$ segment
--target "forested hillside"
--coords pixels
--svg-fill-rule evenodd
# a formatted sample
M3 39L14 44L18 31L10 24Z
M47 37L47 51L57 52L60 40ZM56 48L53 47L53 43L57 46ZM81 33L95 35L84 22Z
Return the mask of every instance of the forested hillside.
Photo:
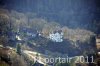
M0 0L0 64L3 66L50 66L48 65L53 66L99 66L100 62L99 61L100 55L98 54L99 50L96 48L99 46L96 46L97 38L99 39L100 29L100 1L98 0L52 0ZM66 58L67 56L72 57L72 59L71 63L66 63L68 62L63 63L59 63L59 60L56 59L56 62L52 63L50 62L46 63L44 60L52 58L58 58L56 57ZM75 60L80 61L80 59L77 58L81 56L81 61L84 61L83 63L79 62L80 63L75 63ZM91 61L91 57L92 57L92 61L94 61L94 63L85 63L85 61L89 61L87 60Z

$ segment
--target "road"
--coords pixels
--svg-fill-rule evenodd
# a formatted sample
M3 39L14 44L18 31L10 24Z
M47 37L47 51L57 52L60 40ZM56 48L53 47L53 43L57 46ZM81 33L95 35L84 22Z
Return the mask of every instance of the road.
M46 65L44 58L40 56L40 53L38 53L39 56L38 57L36 56L37 52L26 50L22 50L25 56L26 54L27 56L35 61L39 62L41 64Z

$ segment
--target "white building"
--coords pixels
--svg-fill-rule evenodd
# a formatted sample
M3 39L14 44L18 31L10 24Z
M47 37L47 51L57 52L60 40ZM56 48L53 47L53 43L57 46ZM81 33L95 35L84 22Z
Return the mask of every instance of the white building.
M53 33L49 34L49 39L55 42L62 42L63 40L63 33L61 32L62 33L55 32L57 33Z
M16 35L16 39L20 41L21 40L23 40L19 37L21 36Z

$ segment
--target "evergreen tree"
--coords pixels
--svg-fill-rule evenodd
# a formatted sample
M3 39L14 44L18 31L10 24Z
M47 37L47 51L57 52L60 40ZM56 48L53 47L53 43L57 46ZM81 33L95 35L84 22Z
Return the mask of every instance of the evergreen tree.
M17 44L17 52L20 56L21 54L21 44Z

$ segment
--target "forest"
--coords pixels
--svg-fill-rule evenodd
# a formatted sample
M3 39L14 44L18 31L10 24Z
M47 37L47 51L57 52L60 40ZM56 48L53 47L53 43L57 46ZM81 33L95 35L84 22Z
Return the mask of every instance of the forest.
M98 54L100 50L99 46L100 42L100 1L98 0L52 0L6 0L0 0L0 66L100 66L100 54ZM72 59L70 63L64 62L66 63L60 63L59 60L55 60L57 61L53 63L52 62L46 63L46 59L51 57L53 62L53 58L57 58L59 57L64 59L68 56L73 58ZM94 62L95 63L91 63L91 56ZM84 62L82 63L81 64L79 57L82 59L80 60ZM79 63L75 63L76 59ZM87 60L90 63L86 63ZM97 47L97 43L98 41L98 45Z

